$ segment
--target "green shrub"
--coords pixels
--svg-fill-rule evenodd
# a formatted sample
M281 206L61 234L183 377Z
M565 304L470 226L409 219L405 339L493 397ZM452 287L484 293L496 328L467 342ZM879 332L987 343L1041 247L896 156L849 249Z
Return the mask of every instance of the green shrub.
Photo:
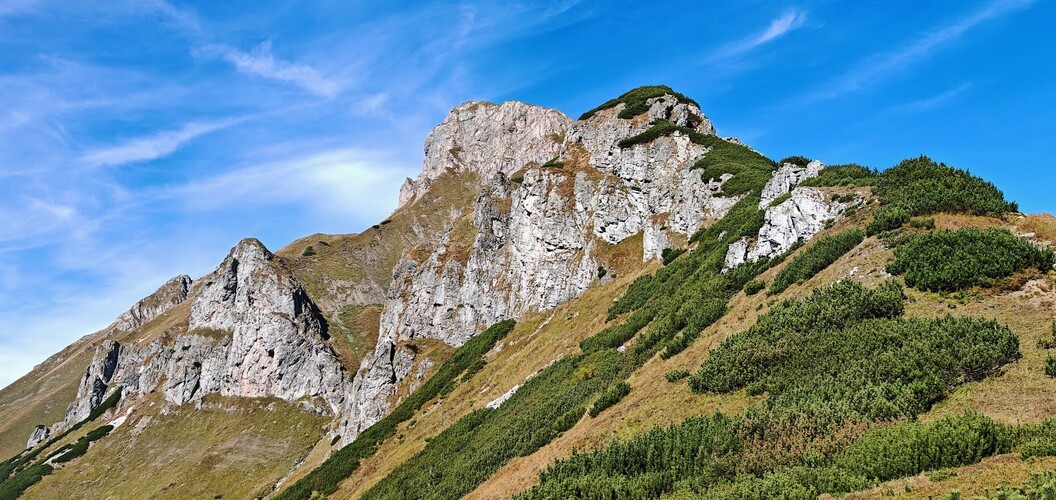
M668 382L675 382L686 378L691 374L686 370L680 369L678 370L673 370L666 373L665 377Z
M807 179L799 184L802 186L823 187L832 186L866 186L875 184L878 180L880 174L875 170L855 164L843 165L825 167L820 171L819 175L813 178Z
M336 491L340 481L348 477L358 466L362 460L372 455L383 441L396 434L397 425L412 418L417 411L429 401L440 395L449 393L457 382L460 375L473 368L484 355L516 326L514 320L506 320L493 325L457 349L424 384L408 396L389 414L363 431L353 442L337 451L318 467L277 495L275 499L299 499L312 497L313 491L326 496Z
M313 246L309 245L303 250L302 255L303 256L311 256L316 254L316 253Z
M598 279L602 279L606 276L608 271L607 270L604 266L598 266L597 273L597 275Z
M626 381L620 380L607 389L593 404L589 412L591 417L595 417L603 411L617 403L625 397L631 390L630 386Z
M784 268L775 277L769 291L771 295L781 293L793 284L801 283L816 275L859 244L864 240L864 235L860 229L852 228L839 233L821 238L798 255Z
M612 100L607 101L601 105L584 113L579 119L586 120L594 116L597 112L615 107L620 104L625 104L625 108L619 113L618 117L624 119L633 118L647 111L649 107L647 103L648 99L669 95L673 96L680 102L691 104L699 107L695 101L675 91L665 85L644 86L633 89Z
M114 427L110 425L105 425L91 431L70 446L66 452L51 460L55 463L61 463L68 462L76 458L84 455L88 450L91 442L95 441L104 437L112 431Z
M1002 193L991 183L974 176L965 171L937 163L924 156L918 158L905 160L882 173L875 191L885 205L898 205L915 216L938 212L953 212L983 215L999 216L1017 209L1016 205L1005 201Z
M887 231L899 228L911 218L911 213L907 210L898 206L882 206L875 211L873 220L868 223L866 229L867 234L871 236Z
M37 463L26 468L0 483L0 500L13 500L19 498L26 489L40 481L44 476L52 473L54 469L49 465L42 463Z
M806 167L811 161L810 159L803 156L793 155L795 156L789 156L784 158L778 162L778 165L788 164L792 164L801 167Z
M1047 376L1056 378L1056 356L1049 354L1046 358L1045 366L1044 371Z
M768 208L776 206L781 204L791 199L791 192L789 192L781 195L776 198L769 203Z
M769 180L775 167L774 161L745 146L716 138L708 145L711 149L702 159L697 161L692 168L702 170L701 176L704 181L717 181L725 174L730 174L734 177L728 179L722 184L721 191L724 195L734 196L751 192L759 192Z
M961 416L949 417L930 423L906 423L891 427L875 427L846 448L836 461L840 467L853 473L878 481L918 474L924 471L976 463L986 457L1010 452L1016 443L1015 430L1009 426L997 423L982 415L970 413Z
M518 175L511 178L511 182L518 184L522 184L524 180L524 176L522 175Z
M1054 260L1053 250L1039 248L1002 229L963 228L957 231L941 231L917 235L895 249L895 260L886 268L891 274L903 275L908 285L925 291L946 292L961 290L976 286L988 287L1020 270L1035 268L1042 272L1051 270Z
M676 249L666 248L662 250L662 261L665 266L669 264L681 255L687 250L683 248Z
M934 218L917 218L910 220L909 224L911 228L922 229L926 229L930 230L935 228L935 222Z
M766 283L761 280L756 279L750 281L745 285L744 290L747 295L754 295L761 291L766 287Z
M540 166L540 168L564 168L564 162L560 161L559 156L555 156Z

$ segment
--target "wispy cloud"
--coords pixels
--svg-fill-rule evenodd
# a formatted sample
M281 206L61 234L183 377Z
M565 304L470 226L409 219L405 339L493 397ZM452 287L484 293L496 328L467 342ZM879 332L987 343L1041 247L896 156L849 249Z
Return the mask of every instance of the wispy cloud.
M867 58L848 72L806 96L805 103L832 98L858 91L875 85L906 70L960 39L970 30L1008 13L1031 5L1036 0L996 0L985 5L981 8L953 22L928 30L928 34L915 39L894 51L879 53Z
M971 82L965 82L955 87L942 92L936 95L898 105L888 110L891 112L917 112L931 110L942 106L955 99L974 86Z
M394 159L383 153L349 149L340 149L269 163L251 165L213 177L193 181L176 188L149 195L153 197L161 196L178 200L191 210L211 211L234 205L243 207L258 204L294 203L299 206L312 207L317 211L337 215L371 219L383 216L395 206L400 182L415 169L408 165L399 165Z
M767 28L759 32L721 47L707 60L713 62L737 58L761 46L780 38L793 31L803 27L807 18L807 12L797 9L790 9L771 21Z
M339 94L347 84L339 79L327 77L319 70L309 65L277 59L272 51L272 44L268 40L248 52L242 51L228 46L212 45L196 49L197 54L217 56L231 65L238 71L245 74L290 84L324 97L332 98Z
M195 122L189 123L176 130L165 131L148 136L138 138L119 144L89 151L81 156L81 163L89 167L108 166L117 166L132 163L157 159L173 153L183 144L195 138L232 125L236 120L225 120L209 122Z

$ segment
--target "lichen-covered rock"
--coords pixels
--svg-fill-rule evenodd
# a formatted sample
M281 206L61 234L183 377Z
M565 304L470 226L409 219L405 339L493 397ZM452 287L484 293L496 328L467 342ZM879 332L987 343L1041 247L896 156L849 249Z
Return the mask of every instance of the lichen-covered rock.
M47 440L50 436L50 429L46 425L40 424L35 427L30 436L27 442L27 448L31 448Z

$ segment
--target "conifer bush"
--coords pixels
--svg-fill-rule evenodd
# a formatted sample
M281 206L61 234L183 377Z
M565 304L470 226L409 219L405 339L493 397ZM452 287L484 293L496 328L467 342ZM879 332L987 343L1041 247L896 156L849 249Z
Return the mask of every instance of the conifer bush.
M808 179L799 184L802 186L818 187L839 186L868 186L876 183L880 174L875 169L871 169L857 164L850 164L846 165L839 165L826 167L821 170L818 176Z
M780 293L794 284L806 281L819 273L863 241L865 236L863 232L855 227L836 234L823 237L793 258L791 262L776 275L769 289L771 295Z
M1053 267L1054 255L1052 250L1039 248L1002 229L963 228L957 231L940 231L918 235L896 248L894 261L887 267L888 272L904 276L907 285L926 291L949 292L966 289L974 286L989 287L1021 270L1033 268L1045 273Z

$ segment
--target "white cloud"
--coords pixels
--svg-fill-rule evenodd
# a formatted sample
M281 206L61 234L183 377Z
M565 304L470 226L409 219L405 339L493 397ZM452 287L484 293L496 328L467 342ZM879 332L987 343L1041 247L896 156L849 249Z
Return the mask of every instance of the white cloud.
M291 84L318 95L325 97L333 97L339 94L345 86L344 82L326 77L318 70L308 65L276 59L271 48L271 42L264 42L249 52L244 52L234 48L225 46L209 46L197 50L198 53L210 54L214 53L241 72L246 74Z
M215 210L228 206L291 203L312 208L318 212L360 218L381 217L395 208L400 184L411 169L395 164L392 159L383 154L358 150L342 149L266 164L249 166L234 171L184 185L158 194L183 201L188 208L195 210Z
M81 163L91 167L102 166L114 166L137 162L152 160L166 156L174 152L184 143L202 135L233 125L234 120L222 120L211 122L195 122L189 123L176 130L160 132L153 135L130 140L121 144L88 151L81 156Z
M956 98L974 86L970 81L933 96L905 103L891 108L890 111L895 112L912 112L925 111L937 108Z
M807 13L796 8L785 12L780 16L772 20L767 28L760 32L724 46L719 49L709 60L714 61L732 59L747 53L758 47L771 42L791 32L804 26L807 18Z
M928 34L915 39L894 51L879 53L869 57L850 71L825 85L805 98L808 102L831 98L858 91L876 84L907 69L913 65L931 56L943 48L962 38L965 33L978 26L1015 10L1029 6L1035 0L997 0L987 4L982 8L954 22L928 30Z

